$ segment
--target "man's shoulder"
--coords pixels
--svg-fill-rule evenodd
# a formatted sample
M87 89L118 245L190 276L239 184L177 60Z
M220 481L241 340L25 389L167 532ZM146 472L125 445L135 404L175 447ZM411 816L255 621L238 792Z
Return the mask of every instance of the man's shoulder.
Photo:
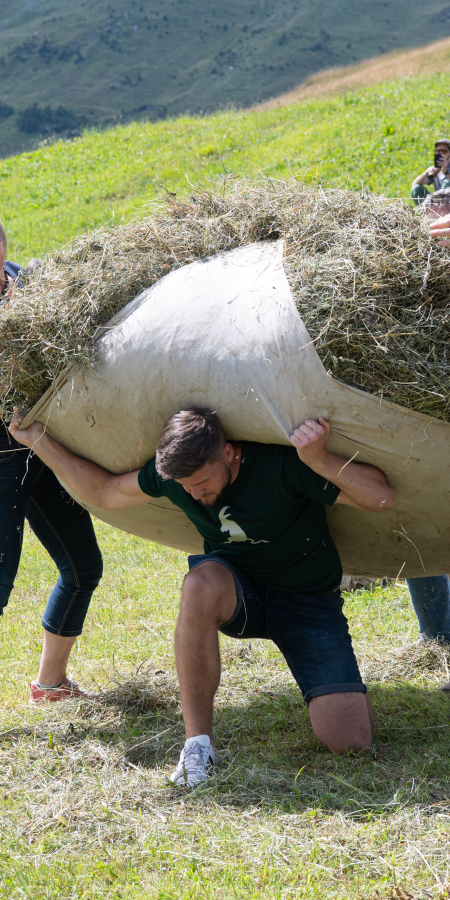
M156 457L151 457L138 472L138 484L142 491L154 497L167 496L175 502L178 497L183 497L186 493L182 487L174 479L166 479L159 475L156 469Z
M162 495L161 482L155 468L155 456L145 463L138 473L138 482L139 486L143 492L155 497Z
M241 441L241 464L247 462L249 467L257 471L261 468L264 468L266 472L270 470L276 479L276 472L281 476L287 465L289 469L295 466L295 459L298 460L298 456L294 447L281 444L268 443L248 441Z
M254 478L259 479L264 472L264 481L260 482L268 492L275 490L278 492L283 491L296 499L306 497L319 503L329 505L333 504L339 491L337 487L322 476L318 474L299 458L297 451L292 445L276 444L265 444L257 442L241 442L242 448L242 465L247 459Z
M258 442L254 441L243 441L235 443L240 443L243 451L245 450L256 455L264 455L277 457L281 458L292 452L296 453L295 448L291 445Z
M241 446L241 469L243 473L252 474L253 479L264 478L265 487L269 490L269 482L278 489L280 483L285 481L287 472L295 471L298 467L295 463L300 461L294 447L278 444L242 441Z

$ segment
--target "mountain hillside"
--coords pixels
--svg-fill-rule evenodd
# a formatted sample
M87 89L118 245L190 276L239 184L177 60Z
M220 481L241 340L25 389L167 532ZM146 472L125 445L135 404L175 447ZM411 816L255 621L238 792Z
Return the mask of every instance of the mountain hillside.
M155 120L185 113L208 112L231 104L244 107L286 92L322 69L350 64L398 48L415 46L450 35L450 6L443 0L382 0L288 0L230 0L225 4L212 0L132 0L119 7L105 0L76 0L2 0L0 14L0 73L2 89L0 97L0 157L19 152L55 135L71 136L86 126L100 127L137 119Z
M326 69L310 76L301 84L289 92L270 99L257 106L262 109L270 109L274 107L287 105L327 95L347 92L398 78L409 78L414 75L435 74L437 86L439 77L450 70L450 38L444 38L424 46L405 51L394 51L349 66ZM445 92L442 97L444 108L448 105Z
M128 123L102 131L90 130L82 135L0 161L0 214L10 237L10 256L21 262L55 248L84 230L92 230L107 222L118 223L152 211L154 202L169 192L183 193L224 183L236 177L288 177L342 185L357 189L363 186L388 195L409 198L412 179L433 161L433 141L450 132L446 99L450 93L450 74L430 74L391 79L371 86L271 108L239 111L232 109L207 116L182 116L164 121Z

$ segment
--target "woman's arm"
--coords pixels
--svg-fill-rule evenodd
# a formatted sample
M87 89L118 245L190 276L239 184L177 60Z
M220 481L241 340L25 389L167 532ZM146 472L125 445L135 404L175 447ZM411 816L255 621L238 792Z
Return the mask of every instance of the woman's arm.
M19 429L20 417L16 409L9 430L15 439L29 448L76 494L84 500L102 509L117 509L142 505L149 502L149 498L140 488L138 482L138 471L129 472L122 475L113 475L105 469L72 453L45 432L41 423L34 423L24 430Z
M437 219L430 224L430 235L438 239L439 241L439 246L450 246L450 214L448 214L438 219Z

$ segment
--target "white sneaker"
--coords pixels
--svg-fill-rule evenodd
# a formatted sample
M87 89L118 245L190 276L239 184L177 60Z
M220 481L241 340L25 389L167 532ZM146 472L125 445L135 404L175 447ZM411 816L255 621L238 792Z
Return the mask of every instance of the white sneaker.
M208 778L215 763L215 758L214 751L208 736L201 735L197 738L189 739L185 745L181 752L179 761L175 770L171 775L170 780L174 785L179 786L193 787L203 782Z

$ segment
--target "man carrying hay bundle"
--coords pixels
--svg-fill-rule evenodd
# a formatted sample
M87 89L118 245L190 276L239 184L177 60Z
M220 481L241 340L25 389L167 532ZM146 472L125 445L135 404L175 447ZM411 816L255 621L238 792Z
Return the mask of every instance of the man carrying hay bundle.
M333 420L334 451L348 459L356 449L367 455L357 457L382 468L399 489L395 511L373 522L357 510L333 509L329 518L347 571L370 575L417 575L448 572L447 516L442 498L442 471L447 471L450 414L449 310L450 272L447 253L430 236L425 218L404 203L372 194L267 179L253 183L238 181L226 190L202 192L187 199L170 196L167 211L126 225L81 236L46 261L27 286L0 310L0 381L9 385L7 405L25 405L64 444L115 473L133 470L154 455L163 421L172 412L201 400L222 409L230 437L285 444L295 423L322 414ZM112 512L103 518L133 533L198 553L192 524L157 501L146 510ZM416 607L422 632L433 639L447 634L448 580L437 576L444 589L432 622L424 620L430 604L421 589ZM270 416L249 385L248 373L270 401ZM129 429L116 426L129 417ZM304 377L309 390L300 389Z
M342 576L341 561L326 524L325 507L338 503L364 510L383 511L393 507L394 492L379 469L371 465L348 462L326 450L331 428L324 419L308 420L295 430L290 440L296 449L280 445L227 441L216 413L192 406L168 418L160 436L155 457L139 470L117 476L89 461L76 456L48 435L37 421L21 432L17 415L10 428L13 435L37 454L77 495L103 509L119 509L148 503L148 497L167 497L191 519L204 540L204 554L189 557L189 574L185 577L175 638L175 651L187 739L171 781L177 785L193 786L205 780L215 762L212 741L213 700L220 681L219 631L234 638L270 638L281 650L309 708L311 723L317 738L335 753L370 751L373 734L373 712L353 652L339 587Z
M72 678L67 677L66 668L72 647L81 632L91 597L102 576L102 560L89 513L78 505L61 487L54 475L37 457L26 453L8 432L2 413L0 429L0 615L7 605L18 569L22 547L25 518L59 569L59 578L48 601L42 622L44 631L43 648L37 680L30 684L30 706L47 701L54 702L87 695ZM7 241L5 230L0 221L0 301L9 301L14 283L24 271L17 264L6 261Z

